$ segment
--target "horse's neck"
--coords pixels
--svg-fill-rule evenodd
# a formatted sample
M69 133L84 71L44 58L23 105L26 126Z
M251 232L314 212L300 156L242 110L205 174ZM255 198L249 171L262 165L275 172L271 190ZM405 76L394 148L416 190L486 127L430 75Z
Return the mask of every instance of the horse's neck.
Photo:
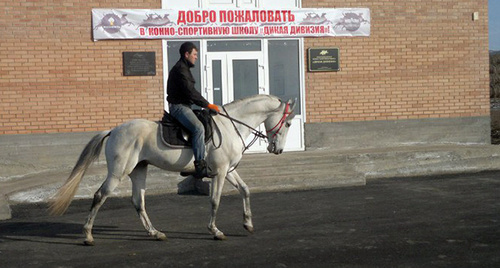
M279 104L278 102L270 98L266 97L261 97L259 98L251 99L245 102L240 103L233 105L228 106L227 109L228 114L233 118L245 123L253 128L256 128L266 120L272 111L276 110ZM253 131L247 127L240 124L236 124L236 127L241 134L246 137Z

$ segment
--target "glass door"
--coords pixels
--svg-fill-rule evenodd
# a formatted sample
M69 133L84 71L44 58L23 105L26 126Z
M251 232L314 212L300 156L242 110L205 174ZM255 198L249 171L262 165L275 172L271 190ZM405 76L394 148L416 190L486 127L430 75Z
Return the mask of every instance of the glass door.
M270 94L265 86L265 76L262 52L247 52L243 53L231 52L215 52L211 53L206 53L205 62L206 92L208 101L221 105L231 102L235 100L258 94ZM246 152L265 152L267 145L263 140L259 140ZM246 140L246 145L253 139L253 135ZM261 131L266 131L262 124L258 129Z

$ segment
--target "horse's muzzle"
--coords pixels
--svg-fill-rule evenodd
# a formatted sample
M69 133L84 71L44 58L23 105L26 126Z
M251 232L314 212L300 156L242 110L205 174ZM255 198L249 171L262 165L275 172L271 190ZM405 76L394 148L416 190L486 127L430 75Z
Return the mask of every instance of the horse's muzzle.
M268 152L273 153L276 155L278 155L282 153L283 151L283 149L278 149L277 150L276 145L273 141L272 143L270 143L267 149L268 149Z

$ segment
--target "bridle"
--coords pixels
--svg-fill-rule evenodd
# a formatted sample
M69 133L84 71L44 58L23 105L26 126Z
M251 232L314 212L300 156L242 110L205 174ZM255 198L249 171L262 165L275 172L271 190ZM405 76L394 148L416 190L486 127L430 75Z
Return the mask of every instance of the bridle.
M287 103L285 109L283 113L283 115L279 122L271 129L267 131L267 133L271 132L275 129L278 128L273 134L272 138L276 137L279 132L285 123L287 118L291 113L290 111L289 113L290 103Z
M225 114L219 113L217 114L229 119L231 122L243 145L243 149L242 154L247 150L260 138L267 142L267 136L260 131L252 127L245 123L230 116L224 106L222 106L223 111L224 110ZM251 142L247 145L245 145L245 142L235 124L235 122L244 126L250 129L254 135L254 137ZM270 130L266 132L268 133L272 131L277 128L278 128L273 134L272 138L276 137L279 132L286 121L286 118L292 113L289 112L290 106L289 102L287 104L281 120ZM239 164L239 162L228 172L229 173L235 170ZM275 147L276 140L273 140L273 146ZM222 143L222 139L219 145L218 149ZM215 123L215 121L212 122ZM220 137L220 132L219 135Z
M224 110L225 114L220 113L218 114L229 119L243 144L243 148L242 154L247 150L260 138L264 139L267 143L267 136L260 131L256 129L241 121L231 117L223 105L222 108ZM293 112L290 111L290 103L287 103L284 111L283 115L278 123L271 129L267 131L267 133L274 132L271 138L275 138L286 122L287 117ZM254 135L254 137L251 142L247 145L245 145L245 142L235 124L235 122L240 124L250 129ZM273 140L273 146L275 146L276 141Z

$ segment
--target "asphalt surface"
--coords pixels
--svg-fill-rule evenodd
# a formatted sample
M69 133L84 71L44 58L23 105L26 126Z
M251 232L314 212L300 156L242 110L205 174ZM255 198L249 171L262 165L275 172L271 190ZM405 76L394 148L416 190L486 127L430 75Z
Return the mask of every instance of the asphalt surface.
M369 182L364 186L305 191L264 193L253 194L251 198L255 233L250 235L242 227L242 201L238 195L223 196L218 216L218 226L229 238L225 241L214 241L206 228L211 210L208 196L172 195L146 196L147 209L154 226L168 235L168 241L157 241L147 236L128 198L110 198L98 214L94 229L95 247L84 246L81 230L92 200L75 200L66 215L59 217L46 216L44 204L26 204L13 206L13 219L0 222L0 267L238 267L500 267L500 172L483 172L483 173L449 176L382 179Z

